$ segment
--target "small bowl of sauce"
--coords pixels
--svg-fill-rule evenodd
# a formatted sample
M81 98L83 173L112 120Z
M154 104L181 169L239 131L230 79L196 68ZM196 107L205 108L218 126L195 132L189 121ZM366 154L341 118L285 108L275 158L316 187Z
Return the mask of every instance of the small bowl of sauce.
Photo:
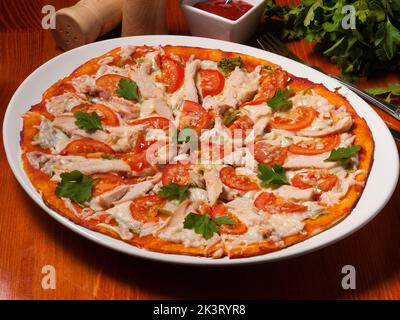
M264 0L232 0L228 4L226 0L182 0L181 4L183 12L186 18L192 35L230 41L233 42L242 43L249 39L256 29L259 23L264 7Z
M232 0L228 4L226 0L205 0L207 1L202 1L195 4L194 7L205 11L225 18L231 20L236 21L241 17L253 7L253 5L241 0Z

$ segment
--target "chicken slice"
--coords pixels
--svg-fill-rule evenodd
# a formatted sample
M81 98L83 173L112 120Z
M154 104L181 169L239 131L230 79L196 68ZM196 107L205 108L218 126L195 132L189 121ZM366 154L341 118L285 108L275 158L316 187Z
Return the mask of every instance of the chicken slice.
M152 65L148 62L140 64L131 71L131 77L137 84L139 88L139 91L142 97L146 99L153 98L162 98L163 92L161 88L157 87L151 75L151 69Z
M116 201L120 199L127 193L129 189L129 185L120 185L111 190L100 195L94 198L90 201L90 206L93 210L98 211L107 209L111 207Z
M206 184L206 188L210 205L214 205L223 191L223 184L221 180L219 175L219 171L214 167L211 167L205 171L203 176Z
M199 102L197 88L195 82L195 77L197 72L201 65L200 60L196 59L194 59L194 56L191 56L189 60L187 61L185 69L183 90L184 92L185 100L191 100L189 101Z

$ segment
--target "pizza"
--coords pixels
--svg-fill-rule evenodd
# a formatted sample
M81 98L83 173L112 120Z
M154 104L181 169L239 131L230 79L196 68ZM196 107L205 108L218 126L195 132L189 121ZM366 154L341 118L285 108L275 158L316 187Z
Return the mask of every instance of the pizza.
M273 63L247 55L213 49L169 45L165 46L122 46L85 63L46 90L41 101L24 114L21 141L22 160L25 172L47 206L77 224L115 238L142 249L170 254L179 254L219 258L240 258L264 254L281 249L304 240L331 227L350 213L362 194L373 160L374 142L367 124L342 95L310 80L295 76Z

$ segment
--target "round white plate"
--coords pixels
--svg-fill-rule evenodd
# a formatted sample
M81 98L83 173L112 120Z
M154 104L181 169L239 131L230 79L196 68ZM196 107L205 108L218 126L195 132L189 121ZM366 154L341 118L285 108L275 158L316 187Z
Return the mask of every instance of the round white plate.
M351 214L338 224L323 232L302 242L276 252L254 257L229 260L228 258L216 259L157 253L140 249L123 242L76 225L49 208L44 204L40 196L32 186L23 169L20 157L20 131L22 127L21 116L34 104L40 101L42 93L55 82L68 75L76 68L90 59L122 45L180 45L218 49L237 52L268 60L281 66L296 76L305 77L316 83L322 83L331 90L341 86L337 81L313 69L299 63L283 57L251 47L228 42L204 38L176 36L142 36L136 37L120 38L99 42L80 47L60 55L47 62L32 73L20 86L9 103L4 120L3 131L4 143L8 161L18 181L33 200L55 219L77 233L104 246L132 255L165 262L198 265L235 265L274 261L303 254L325 246L341 239L357 230L373 218L385 205L391 196L397 183L399 171L399 160L396 145L387 127L378 115L363 100L346 88L341 88L340 93L347 97L360 116L365 118L372 131L375 144L375 153L373 166L367 183L361 198Z

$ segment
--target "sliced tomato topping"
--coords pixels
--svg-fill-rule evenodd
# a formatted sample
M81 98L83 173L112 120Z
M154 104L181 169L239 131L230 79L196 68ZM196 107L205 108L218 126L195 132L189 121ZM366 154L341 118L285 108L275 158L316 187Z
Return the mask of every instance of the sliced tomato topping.
M122 156L121 159L127 163L128 163L132 170L136 172L142 172L143 170L151 168L150 164L147 160L146 153L147 149L138 153L127 153Z
M100 77L96 80L96 86L103 90L107 95L111 96L116 94L115 93L118 88L118 84L121 79L129 79L120 75L114 74L107 74Z
M177 163L179 164L168 164L164 167L162 175L162 181L163 185L166 185L172 182L181 185L185 185L190 183L192 179L191 175L190 174L190 165L186 165Z
M254 203L257 208L269 214L286 214L306 212L307 210L307 206L302 205L287 201L283 199L277 197L272 193L266 192L262 192L264 193L259 194Z
M126 181L121 177L115 174L109 173L97 173L90 176L94 179L94 184L92 193L94 197L104 193L111 190L120 185L124 185Z
M221 169L220 173L220 177L223 183L229 187L233 189L244 191L258 190L260 188L256 182L255 182L249 177L245 175L237 175L234 168L232 167L225 167Z
M183 103L182 112L180 117L179 126L179 130L184 128L189 127L193 129L198 133L200 133L201 129L208 128L210 125L211 117L209 113L199 104L191 101L185 100Z
M243 140L245 139L247 135L247 131L251 130L254 126L254 122L246 115L242 115L229 126L229 128L231 131L233 136L236 137L241 136Z
M289 77L287 72L279 69L267 73L267 74L262 77L260 84L260 88L259 92L256 97L257 100L262 99L266 100L272 97L275 93L278 88L284 89L288 81Z
M287 157L288 152L288 148L286 147L274 146L262 141L255 144L254 149L254 156L255 160L266 165L282 165Z
M297 131L307 127L313 122L316 116L316 111L311 107L301 106L293 109L289 112L287 118L286 116L276 115L271 119L270 124L272 128L285 130L290 131Z
M144 133L140 133L138 137L135 144L133 151L136 153L139 153L143 151L148 149L151 145L157 142L157 140L146 140L145 137L146 134Z
M318 138L311 140L307 140L299 142L290 146L289 149L290 153L305 155L314 155L324 153L332 150L338 146L340 142L340 135L331 135L322 138Z
M137 198L131 203L130 208L131 214L134 219L140 221L144 223L153 222L158 222L157 214L158 216L158 209L164 204L166 200L159 197L155 195L148 195Z
M234 215L230 213L225 205L221 204L216 204L213 208L211 215L213 219L214 218L221 216L228 216L234 220L236 224L230 225L220 225L219 230L219 234L223 234L238 235L246 233L248 229L246 225L242 222Z
M90 113L91 112L96 112L100 118L103 124L110 126L118 126L119 124L119 120L116 114L109 108L101 104L89 104L85 105L82 105L76 106L70 110L73 112L78 111L78 110Z
M296 187L301 189L316 188L321 191L324 192L330 191L338 182L338 178L336 175L328 173L321 173L313 171L308 171L306 172L302 172L295 175L291 180L291 184Z
M210 69L204 69L199 71L200 83L202 95L203 98L210 95L213 96L218 94L222 91L224 87L225 79L223 75L218 70Z
M161 56L161 68L163 76L163 82L166 84L168 93L173 93L181 87L183 83L184 77L184 68L181 63L167 56Z
M135 120L129 123L131 126L143 124L141 125L148 125L153 129L157 129L168 130L169 127L171 122L170 120L164 117L160 117L156 116L157 117L151 117Z
M227 156L232 153L233 149L233 146L229 145L223 145L210 142L207 146L207 144L201 144L201 148L200 152L201 160L219 160Z
M108 145L102 142L89 138L78 139L73 141L69 143L66 147L61 153L63 155L77 155L81 156L98 153L103 154L113 154L114 152L112 148Z
M247 102L242 105L242 107L247 106L251 106L265 104L266 100L267 99L261 98Z

